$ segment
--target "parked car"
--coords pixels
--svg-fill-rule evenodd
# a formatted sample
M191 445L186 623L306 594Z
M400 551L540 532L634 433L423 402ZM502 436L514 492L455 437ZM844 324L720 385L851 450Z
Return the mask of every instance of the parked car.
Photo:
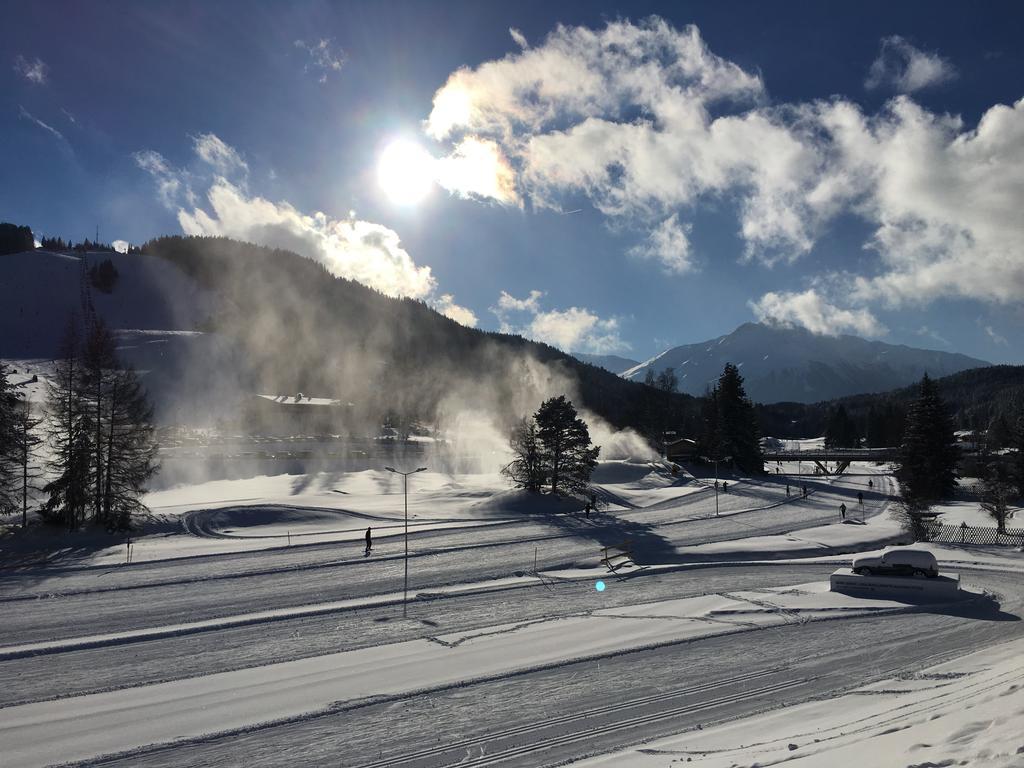
M852 568L855 573L865 575L887 575L910 576L922 575L927 577L934 578L939 574L937 561L933 554L927 550L907 548L886 550L881 556L862 556L854 559Z

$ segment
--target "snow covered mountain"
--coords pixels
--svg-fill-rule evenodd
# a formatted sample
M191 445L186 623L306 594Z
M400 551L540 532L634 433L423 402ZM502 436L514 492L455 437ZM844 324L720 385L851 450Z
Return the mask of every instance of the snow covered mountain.
M599 367L617 374L619 374L641 364L637 361L616 355L601 355L578 352L571 352L572 356L583 362Z
M623 378L642 382L649 368L657 372L673 367L678 377L680 391L699 396L716 381L727 361L736 364L745 378L747 392L754 401L766 403L788 401L811 403L856 394L886 391L908 385L926 373L937 378L972 368L988 366L987 362L964 355L883 343L846 335L832 337L813 334L805 329L747 323L728 334L705 342L672 348L622 373Z

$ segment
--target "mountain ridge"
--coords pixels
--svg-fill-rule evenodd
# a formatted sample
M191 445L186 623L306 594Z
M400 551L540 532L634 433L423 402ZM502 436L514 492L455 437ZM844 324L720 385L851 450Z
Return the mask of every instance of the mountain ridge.
M784 402L812 403L854 395L883 392L909 385L926 373L938 378L969 369L990 366L989 362L958 353L929 350L865 339L850 335L825 336L811 333L805 329L746 322L730 333L702 342L671 348L619 375L630 380L642 381L649 369L657 373L669 367L676 371L680 391L699 396L716 381L725 363L731 362L740 367L748 394L754 401L763 403Z

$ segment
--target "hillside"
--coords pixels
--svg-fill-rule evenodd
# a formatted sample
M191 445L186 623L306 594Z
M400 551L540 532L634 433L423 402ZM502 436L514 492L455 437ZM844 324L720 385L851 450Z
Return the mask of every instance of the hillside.
M366 430L385 417L396 423L451 418L476 410L507 420L535 409L543 397L566 392L613 425L643 427L652 412L676 414L679 420L697 412L692 397L660 393L583 362L554 348L517 337L465 328L418 301L390 298L355 282L336 278L317 263L293 253L217 238L164 237L144 245L142 254L112 255L120 277L111 295L91 291L98 312L119 332L121 354L144 372L163 421L185 421L224 417L247 394L300 392L350 402ZM77 256L35 251L1 257L6 275L0 297L0 356L8 358L52 358L70 313L80 307L83 261Z
M965 355L888 344L847 335L833 337L817 335L803 329L747 323L729 334L704 342L673 348L623 373L622 377L641 382L649 369L659 372L668 367L675 368L681 391L699 396L716 380L726 362L737 363L745 379L747 392L756 403L791 402L812 403L862 393L882 392L910 384L927 372L936 378L989 364Z
M956 429L987 429L994 419L1003 418L1012 423L1020 416L1024 407L1024 366L997 365L967 370L936 379L940 394L950 408ZM762 433L780 437L809 437L823 434L829 414L842 404L863 434L870 433L869 423L874 419L900 422L908 405L917 395L917 385L913 384L883 393L856 395L812 404L794 403L778 403L757 406Z
M639 365L639 362L631 359L615 355L602 355L577 352L571 352L572 356L582 361L609 371L613 373L620 374Z

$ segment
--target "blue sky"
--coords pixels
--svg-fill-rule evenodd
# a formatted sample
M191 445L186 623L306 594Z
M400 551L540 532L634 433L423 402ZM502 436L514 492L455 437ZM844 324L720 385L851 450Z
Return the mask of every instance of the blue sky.
M165 233L223 234L291 248L389 293L417 296L468 325L521 332L568 348L646 358L669 346L703 340L758 318L972 355L993 361L1024 362L1024 216L1024 66L1019 39L1023 12L1017 4L861 3L402 3L7 3L0 16L15 43L0 54L0 219L31 225L38 236L89 237L137 242Z

